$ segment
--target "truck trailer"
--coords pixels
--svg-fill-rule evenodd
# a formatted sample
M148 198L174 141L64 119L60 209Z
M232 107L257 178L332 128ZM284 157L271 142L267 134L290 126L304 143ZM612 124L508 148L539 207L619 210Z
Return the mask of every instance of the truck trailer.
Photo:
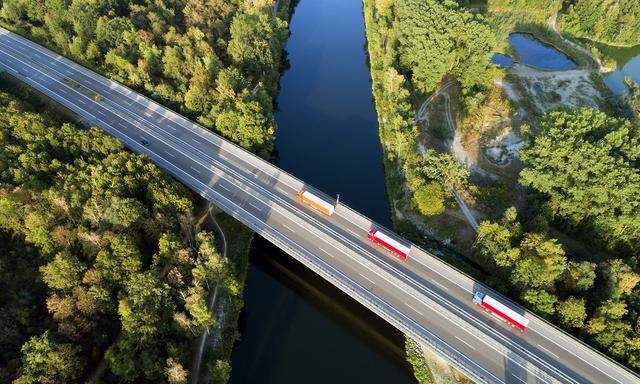
M479 292L475 292L473 299L473 302L502 320L521 331L524 331L528 325L529 320L524 317L485 293Z
M328 216L332 215L335 209L334 205L324 200L312 193L304 189L302 189L296 193L296 199L307 204L318 210L324 214Z
M404 260L406 260L410 251L410 247L403 244L394 239L387 235L375 229L371 229L368 233L368 238L375 243L385 248L390 251Z

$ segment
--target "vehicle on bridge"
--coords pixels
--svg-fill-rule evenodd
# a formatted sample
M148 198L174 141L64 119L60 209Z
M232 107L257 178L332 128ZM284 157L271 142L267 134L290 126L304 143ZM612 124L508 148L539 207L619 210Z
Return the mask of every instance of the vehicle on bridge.
M312 193L302 188L296 195L297 200L301 201L308 204L328 216L332 215L335 209L334 205L324 200Z
M375 243L380 245L398 256L404 260L406 260L410 251L410 247L405 245L385 234L375 229L373 229L368 232L368 238Z
M525 330L528 324L529 320L514 311L490 296L479 291L474 293L473 302L502 320L517 328L521 331Z

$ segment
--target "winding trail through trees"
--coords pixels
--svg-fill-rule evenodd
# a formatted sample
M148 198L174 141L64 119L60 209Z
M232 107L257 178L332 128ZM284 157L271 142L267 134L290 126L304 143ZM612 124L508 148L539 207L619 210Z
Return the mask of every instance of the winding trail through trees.
M201 334L199 338L197 354L194 358L191 373L191 380L192 384L198 384L199 380L203 353L206 341L210 333L210 329L208 329ZM210 203L208 203L207 210L207 214L216 228L222 241L222 248L223 258L227 258L228 250L226 237L213 212L214 206ZM212 294L209 296L208 311L213 313L213 309L216 303L220 284L220 278L218 278Z
M557 13L550 17L548 21L549 27L553 30L555 34L572 47L577 50L585 54L589 58L596 64L594 67L596 69L601 73L607 72L611 70L610 68L604 66L600 59L593 55L594 54L584 47L568 39L558 30L557 25L557 19L558 13Z
M447 92L452 85L455 84L455 80L451 80L446 82L437 90L425 100L416 113L414 123L425 121L428 117L427 108L438 96L442 95L445 99L445 117L450 130L455 134L456 132L455 120L452 115L450 101L450 97ZM471 210L457 192L454 186L450 186L450 189L464 216L471 227L476 231L478 227L478 223Z

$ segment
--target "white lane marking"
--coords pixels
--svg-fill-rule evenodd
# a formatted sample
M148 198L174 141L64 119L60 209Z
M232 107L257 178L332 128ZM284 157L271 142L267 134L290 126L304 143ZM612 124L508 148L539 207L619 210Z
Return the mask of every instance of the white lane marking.
M127 129L127 126L122 122L118 122L117 125L123 129Z
M81 104L84 105L86 105L85 101L81 99L76 100Z
M411 305L407 303L405 303L405 305L420 315L424 316L424 314Z
M262 211L262 208L258 206L253 203L249 202L251 203L248 204L259 211Z
M625 384L623 382L617 379L608 373L584 359L578 354L580 353L575 353L553 340L549 338L540 332L536 331L539 335L568 352L574 357L575 357L582 361L586 364L594 368L608 376L610 378L621 384Z
M441 289L445 291L448 291L448 288L434 280L430 280L429 282L435 285Z
M190 166L190 170L191 169L199 174L201 174L201 171L200 171L192 166Z
M195 138L191 137L191 140L196 143L198 144L202 143L200 141Z
M431 266L426 264L425 262L421 261L421 257L414 257L413 260L427 268L431 271L432 271L454 284L460 288L465 292L474 293L470 290L445 275ZM436 263L436 261L433 262Z
M164 152L163 150L164 153L171 157L175 158L175 155L171 153L170 152L165 150Z
M545 349L542 345L538 344L538 347L545 352L553 356L557 359L560 357L556 354L552 352L546 348Z
M104 112L103 112L99 109L98 108L95 112L102 116L106 118L107 117Z
M294 230L290 227L283 223L282 222L282 226L293 233L295 233L295 230Z
M361 273L359 273L360 276L372 284L375 285L375 282L366 276Z
M322 247L318 247L321 251L333 258L335 256L331 253L330 253L323 248Z
M464 344L468 347L474 350L477 349L469 343L457 336L456 335L456 339L463 343Z
M459 284L453 281L436 270L435 272L467 291L467 289L463 287ZM148 116L152 116L151 111L148 106L141 104L140 105L146 108L144 115ZM221 147L219 144L211 140L205 135L203 136L197 136L218 146ZM228 152L230 153L242 161L246 161L250 164L252 163L232 152ZM195 124L186 120L185 120L192 129ZM168 118L172 121L175 121L171 118L175 116L170 112ZM266 174L271 177L275 178L275 176L261 170L261 172ZM201 132L208 133L198 126L196 126ZM125 95L130 99L132 98L128 95L132 93L128 91ZM361 236L350 230L349 232L356 236ZM416 258L420 264L428 267L427 265L421 262ZM194 138L192 138L193 142L201 143ZM120 89L116 89L119 93L124 94ZM89 77L89 76L80 71L82 75ZM140 127L139 123L136 121L136 126ZM111 85L113 82L107 79L107 80ZM94 77L90 77L91 79L96 80ZM179 119L185 119L179 116L178 116ZM135 100L138 100L137 95ZM185 125L179 124L183 127ZM363 228L362 227L358 225L359 228Z
M347 229L348 232L357 237L360 237L361 235L362 234L358 234L351 230L352 229Z
M220 183L216 184L222 189L229 192L230 190L229 188L224 185Z
M519 377L513 374L510 375L515 378L521 382L527 384L527 381L526 381Z
M63 94L67 95L68 93L64 88L60 88L58 91Z

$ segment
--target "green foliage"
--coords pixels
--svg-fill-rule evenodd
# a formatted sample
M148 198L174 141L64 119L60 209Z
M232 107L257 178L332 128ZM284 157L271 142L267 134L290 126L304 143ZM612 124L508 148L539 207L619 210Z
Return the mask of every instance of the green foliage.
M555 305L557 301L557 297L554 295L544 290L534 289L530 289L525 292L523 297L524 302L528 304L534 311L544 316L549 317L555 313Z
M520 245L520 258L515 264L512 276L512 280L515 284L527 287L538 288L551 288L556 280L565 272L567 262L564 250L556 239L550 239L541 234L535 233L528 233L523 236Z
M542 233L523 233L516 219L515 209L509 209L498 223L484 221L480 223L477 234L476 245L478 254L495 266L494 271L497 281L509 280L509 284L499 285L502 290L519 293L522 300L530 309L543 316L556 319L565 329L591 335L593 342L605 349L608 353L635 368L639 367L640 345L638 336L631 325L638 321L638 311L629 313L625 299L637 306L638 296L637 287L640 277L629 264L620 259L611 259L597 265L593 262L568 260L563 248L557 241ZM597 307L596 312L589 319L587 308ZM593 289L596 278L598 282L598 292Z
M445 208L444 204L445 200L445 192L441 184L435 183L429 183L421 187L414 193L413 200L417 207L420 213L426 216L432 216L437 215L443 212Z
M166 362L166 366L164 370L165 376L169 384L186 384L188 379L188 371L183 368L183 366L172 358L168 358Z
M78 379L79 375L82 370L82 361L80 357L80 348L71 344L62 343L56 342L47 331L42 335L33 337L26 343L22 346L22 374L16 383L35 383L52 384L72 381Z
M570 329L573 328L580 328L583 326L587 316L585 305L585 299L581 298L569 297L568 299L558 302L556 306L556 311L558 319L563 326Z
M640 275L632 270L631 267L619 259L614 259L606 261L601 271L604 282L603 287L606 291L606 297L618 300L624 296L629 295L632 291L640 282Z
M634 0L613 0L609 1L593 0L574 0L569 7L568 12L564 13L561 19L561 27L564 31L579 37L583 37L609 44L631 46L640 44L640 9L640 3Z
M635 253L640 245L640 173L636 167L640 154L640 129L629 121L607 117L604 113L588 109L576 111L559 111L548 113L541 122L540 131L532 144L520 154L527 167L521 171L520 182L548 196L551 209L571 226L584 228L611 248L624 247Z
M584 261L582 262L576 262L572 261L568 263L565 273L564 283L569 290L576 292L585 292L593 287L596 276L596 264L594 263Z
M32 335L40 335L50 324L41 315L47 311L44 307L45 287L38 277L38 266L42 263L34 249L27 247L21 238L11 236L0 230L0 330L0 382L8 383L15 377L16 371L20 364L20 348Z
M622 319L627 315L628 311L625 303L613 300L608 300L598 307L594 316L587 324L586 330L594 339L599 345L607 349L609 353L618 358L623 358L628 349L627 339L630 335L633 327L627 322Z
M272 149L275 132L273 114L272 99L277 90L282 48L287 36L287 22L278 17L272 18L271 3L236 1L178 0L138 2L132 0L99 2L65 1L43 3L35 0L1 1L0 23L27 35L64 55L100 71L116 80L145 92L151 97L196 119L246 148L266 153ZM216 79L221 70L238 70L246 79L237 99L230 103L218 90Z
M40 270L43 276L43 280L49 288L64 291L74 287L80 283L81 274L85 269L84 265L73 255L65 253L58 253L52 261L46 265L40 268Z
M423 352L418 344L410 338L406 337L405 340L405 347L407 355L407 359L412 366L414 375L418 383L423 384L428 384L433 383L433 377L429 368L423 356Z
M465 184L469 174L468 169L458 162L456 158L450 153L439 153L432 149L428 149L423 156L417 157L413 157L405 163L403 169L405 173L409 186L412 191L418 191L427 184L434 183L444 188L449 188L452 186L461 186Z
M470 13L460 8L455 1L415 0L397 0L396 4L398 23L400 64L411 76L413 86L425 93L433 92L445 74L454 73L465 90L478 86L486 86L489 82L489 61L490 53L495 43L493 34L481 17Z
M145 158L125 151L121 144L95 128L86 130L60 121L56 114L40 105L36 108L0 90L0 239L6 240L8 250L0 243L0 335L1 347L0 382L22 374L18 382L67 383L88 376L101 359L100 351L105 351L109 374L116 382L161 382L166 374L176 380L189 374L182 367L188 359L194 336L174 326L175 313L190 312L199 330L211 326L212 316L206 309L206 293L203 287L219 277L223 281L234 280L234 273L216 251L214 237L209 233L197 234L198 250L187 245L192 239L184 237L182 228L188 229L192 206L188 191L157 168ZM22 368L17 358L22 343Z

